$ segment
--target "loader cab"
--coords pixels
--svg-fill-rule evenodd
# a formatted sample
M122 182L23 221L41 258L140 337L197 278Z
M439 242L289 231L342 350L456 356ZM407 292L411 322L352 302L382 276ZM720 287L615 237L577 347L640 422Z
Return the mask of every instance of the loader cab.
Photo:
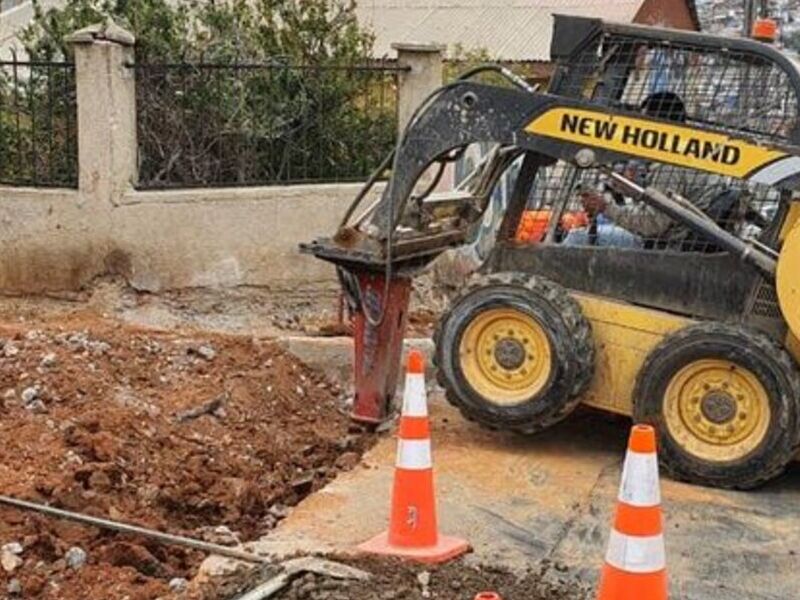
M673 226L651 226L664 220L612 188L598 168L578 168L573 161L562 160L538 170L515 240L500 245L492 258L492 270L524 269L550 277L569 288L599 294L692 317L741 321L781 337L786 333L773 285L701 236ZM764 142L794 144L800 139L799 102L800 78L795 64L769 46L746 40L728 40L700 34L659 30L657 35L647 28L605 23L590 18L556 16L552 54L557 66L547 93L660 121L726 130L730 135ZM718 225L740 237L754 238L776 251L792 192L772 185L712 174L692 168L692 160L670 165L644 159L619 158L600 147L601 161L647 185L686 197ZM611 207L587 225L580 196L589 193L601 195ZM538 215L538 235L530 237L531 215ZM630 135L648 135L647 131L632 131Z

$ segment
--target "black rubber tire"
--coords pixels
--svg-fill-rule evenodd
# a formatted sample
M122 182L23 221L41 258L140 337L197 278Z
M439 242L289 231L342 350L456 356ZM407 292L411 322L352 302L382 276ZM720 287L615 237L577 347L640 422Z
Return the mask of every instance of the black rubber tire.
M753 489L778 476L793 458L800 443L800 374L796 363L784 349L766 335L738 326L712 322L689 326L667 337L649 354L638 375L634 393L634 419L638 422L651 424L656 427L659 437L659 458L664 471L673 478L701 485L733 489ZM664 421L663 402L667 387L674 374L688 363L706 358L716 358L728 360L748 369L757 377L768 393L771 412L771 420L762 443L746 456L734 461L712 462L692 454L672 437Z
M511 430L527 434L539 432L564 419L574 410L593 375L595 353L590 324L583 314L579 305L562 286L543 278L521 273L497 273L474 276L438 323L434 336L435 349L434 358L439 383L445 389L448 401L459 409L465 417L492 429ZM501 306L512 307L534 318L544 329L549 339L553 363L549 380L543 389L525 402L511 406L501 406L491 402L473 389L464 376L459 363L459 348L464 331L473 318L485 310Z

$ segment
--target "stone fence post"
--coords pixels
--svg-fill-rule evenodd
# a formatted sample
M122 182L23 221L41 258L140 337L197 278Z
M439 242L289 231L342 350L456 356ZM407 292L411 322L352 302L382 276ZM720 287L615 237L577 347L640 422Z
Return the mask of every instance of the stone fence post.
M398 54L398 66L409 69L400 73L398 97L398 121L399 131L402 132L414 111L432 91L441 86L443 81L444 47L432 44L396 43L391 46Z
M134 62L134 36L111 21L81 29L66 37L65 41L74 48L76 70L79 176L79 188L83 195L92 201L105 200L113 204L135 183L137 176L137 152L135 86L134 71L125 64Z

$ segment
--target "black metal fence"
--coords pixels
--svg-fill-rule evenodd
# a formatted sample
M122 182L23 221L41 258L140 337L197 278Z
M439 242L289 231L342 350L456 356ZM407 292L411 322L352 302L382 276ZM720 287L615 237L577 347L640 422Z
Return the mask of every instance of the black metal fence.
M138 187L142 189L185 187L356 181L365 177L393 147L397 129L397 93L400 68L383 62L356 66L318 66L279 64L133 64L136 76L139 157L140 163Z
M61 62L19 61L14 54L10 61L0 61L0 184L49 187L76 187L78 180L77 137L77 109L74 64Z

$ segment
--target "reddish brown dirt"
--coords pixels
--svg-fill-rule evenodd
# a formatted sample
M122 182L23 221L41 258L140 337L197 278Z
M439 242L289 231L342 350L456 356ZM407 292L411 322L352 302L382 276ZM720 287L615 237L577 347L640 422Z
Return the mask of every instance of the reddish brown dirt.
M560 567L546 561L533 570L523 574L514 574L496 567L468 564L461 560L440 566L424 566L399 562L394 560L346 559L340 561L372 574L368 581L339 580L317 574L306 573L295 578L290 585L274 598L278 600L423 600L427 598L442 600L473 600L478 593L490 591L498 593L503 600L588 600L591 595L590 587L569 579ZM229 600L273 577L274 572L260 573L253 571L223 583L219 581L215 596L206 591L202 599Z
M337 388L266 341L234 336L164 333L134 328L79 312L64 319L23 324L0 322L0 493L217 542L234 535L244 541L266 533L284 515L285 509L332 478L340 468L351 468L370 439L353 430L340 411ZM0 595L20 583L23 597L68 600L75 598L146 600L168 596L171 577L191 578L202 554L7 509L0 509L0 545L16 542L22 545L22 564L9 572L0 568ZM72 545L87 551L87 564L79 569L68 568L64 556Z

